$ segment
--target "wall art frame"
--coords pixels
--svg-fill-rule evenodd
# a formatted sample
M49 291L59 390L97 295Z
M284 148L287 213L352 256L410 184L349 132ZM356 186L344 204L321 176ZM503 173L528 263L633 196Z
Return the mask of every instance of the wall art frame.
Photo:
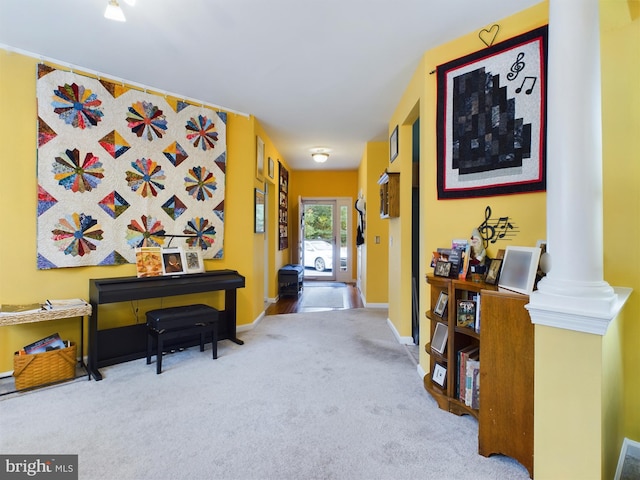
M264 181L264 156L265 148L264 141L258 136L256 136L256 178L260 181Z
M254 211L255 215L254 226L254 233L265 233L265 195L263 191L256 188L254 198Z
M288 248L288 197L289 175L287 170L281 162L279 162L278 186L279 198L279 240L278 247L280 251Z
M398 156L399 150L398 126L396 126L392 133L390 137L389 143L390 153L390 163L392 163L396 158Z
M546 82L547 60L547 25L438 66L437 71L437 183L439 199L468 198L540 191L546 190Z

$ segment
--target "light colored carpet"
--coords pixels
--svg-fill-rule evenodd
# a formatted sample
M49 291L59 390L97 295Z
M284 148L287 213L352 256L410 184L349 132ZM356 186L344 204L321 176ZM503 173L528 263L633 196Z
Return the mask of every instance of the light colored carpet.
M344 308L344 288L337 288L330 286L305 286L302 294L301 305L305 308Z
M266 316L252 331L240 334L246 345L240 346L228 341L219 342L219 359L211 360L210 344L203 354L196 347L164 357L162 375L155 375L155 364L147 365L143 359L102 369L105 379L100 382L81 380L31 392L6 396L0 399L0 451L6 454L79 454L79 479L112 480L339 479L527 479L527 471L514 460L499 456L488 458L477 455L477 421L467 416L459 417L439 409L424 389L413 362L403 346L397 343L386 322L387 310L355 309L326 312Z

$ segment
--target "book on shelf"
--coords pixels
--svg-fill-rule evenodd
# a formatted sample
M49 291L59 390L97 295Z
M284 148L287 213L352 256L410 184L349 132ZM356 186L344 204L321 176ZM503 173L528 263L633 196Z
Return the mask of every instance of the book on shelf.
M465 370L466 368L465 377L465 391L464 402L466 406L477 409L479 402L479 372L480 364L479 360L469 358L466 363Z
M456 257L459 257L458 264L457 272L458 278L462 280L466 279L469 267L470 257L470 248L471 246L469 241L465 239L454 239L452 242L452 251L456 251Z
M482 294L478 293L471 298L475 301L476 305L476 311L474 328L475 332L479 334L480 332L480 325L481 315L480 317L481 309L481 295Z
M0 305L0 314L7 315L23 314L28 313L33 313L38 312L43 310L43 305L39 303L30 303L26 304L4 304Z
M456 373L456 397L463 403L465 402L466 384L466 364L468 359L479 359L479 346L471 344L461 349L457 352L458 370Z
M55 350L68 347L67 346L60 337L58 333L55 333L26 346L23 349L27 355L28 354L43 353L48 351Z
M473 329L475 326L477 308L476 301L469 299L470 300L459 299L457 302L457 309L456 314L457 326L462 327L468 327Z

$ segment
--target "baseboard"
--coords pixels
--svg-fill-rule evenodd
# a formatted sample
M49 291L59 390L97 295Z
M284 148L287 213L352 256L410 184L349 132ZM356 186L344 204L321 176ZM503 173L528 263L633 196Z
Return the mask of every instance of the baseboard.
M262 320L265 316L265 312L264 311L260 313L260 314L253 322L249 324L237 325L236 330L238 332L244 332L249 331L255 328Z
M399 343L405 345L415 345L414 340L413 342L413 337L409 336L407 337L403 337L399 335L393 323L388 317L387 319L387 323L392 331L398 342Z
M632 457L640 461L640 442L638 442L625 438L622 445L618 463L615 475L615 480L620 480L622 473L625 461L627 456Z
M424 370L420 364L418 364L417 367L417 372L421 380L423 380L427 373Z

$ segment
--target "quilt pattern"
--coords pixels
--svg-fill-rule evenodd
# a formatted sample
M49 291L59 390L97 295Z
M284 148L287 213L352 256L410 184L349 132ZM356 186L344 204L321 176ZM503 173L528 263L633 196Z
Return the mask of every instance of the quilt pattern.
M135 248L177 246L202 249L204 258L223 258L227 114L171 97L151 93L100 78L94 78L40 64L37 73L38 132L37 157L37 265L38 269L96 265L135 263Z

